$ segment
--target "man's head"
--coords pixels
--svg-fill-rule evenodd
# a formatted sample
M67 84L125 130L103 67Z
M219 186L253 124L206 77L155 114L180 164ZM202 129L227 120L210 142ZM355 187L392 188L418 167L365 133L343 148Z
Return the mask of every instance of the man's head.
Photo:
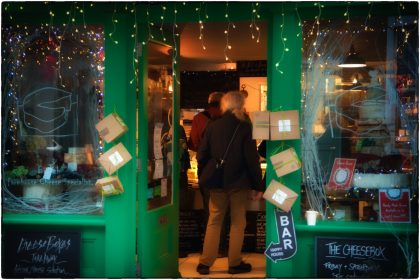
M218 107L219 107L221 98L225 94L222 92L213 92L209 94L208 98L208 102L209 106Z

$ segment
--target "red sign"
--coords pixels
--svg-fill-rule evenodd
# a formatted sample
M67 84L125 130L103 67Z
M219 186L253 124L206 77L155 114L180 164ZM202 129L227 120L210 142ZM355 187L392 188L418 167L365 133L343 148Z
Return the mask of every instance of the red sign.
M329 178L328 187L332 189L339 190L348 190L351 186L354 170L356 163L356 159L340 158L336 158Z
M407 222L407 223L411 222L410 199L410 189L380 189L379 192L380 216L380 222L398 222L402 223Z

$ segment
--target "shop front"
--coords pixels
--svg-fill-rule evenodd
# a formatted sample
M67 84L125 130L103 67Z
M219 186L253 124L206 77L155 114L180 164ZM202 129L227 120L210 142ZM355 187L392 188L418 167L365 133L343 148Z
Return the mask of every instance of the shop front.
M258 84L258 98L248 104L257 142L266 139L267 147L265 171L267 176L265 202L249 206L249 217L259 228L250 230L246 248L265 255L265 278L340 278L345 277L418 278L418 3L414 2L248 2L204 3L192 2L147 3L139 2L3 2L2 7L2 277L80 277L84 278L185 277L179 269L179 247L199 250L201 236L182 227L200 207L194 167L188 172L191 211L182 211L180 184L180 146L180 120L186 126L188 112L195 114L200 105L185 111L185 73L182 32L188 29L187 24L195 23L201 35L195 42L204 49L206 24L226 24L226 31L219 36L226 46L221 55L227 62L232 52L228 37L237 32L231 22L238 22L238 27L249 25L253 39L259 26L267 26L267 54L264 62L244 61L253 77L239 73L239 61L229 74L235 85Z

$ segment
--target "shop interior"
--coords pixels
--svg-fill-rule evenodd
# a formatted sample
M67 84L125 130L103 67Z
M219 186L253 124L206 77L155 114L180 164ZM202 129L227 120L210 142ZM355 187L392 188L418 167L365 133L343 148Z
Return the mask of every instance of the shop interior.
M180 120L188 139L194 115L206 108L208 94L215 91L245 90L248 94L246 101L245 108L248 113L256 111L266 111L267 101L267 83L266 72L267 44L266 23L258 22L251 26L249 22L238 22L208 23L204 25L197 23L185 24L180 35ZM180 251L179 270L183 278L200 277L195 269L201 252L204 237L203 212L203 203L198 184L196 154L190 150L189 152L191 167L188 171L188 186L186 204L182 205L180 210L179 245ZM249 199L243 252L244 260L253 264L253 271L246 277L265 278L265 204L263 200L255 202ZM218 258L213 267L210 277L219 278L229 278L233 276L227 273L227 257L219 253L222 258ZM265 160L261 157L261 168L265 171ZM223 244L228 244L228 229Z

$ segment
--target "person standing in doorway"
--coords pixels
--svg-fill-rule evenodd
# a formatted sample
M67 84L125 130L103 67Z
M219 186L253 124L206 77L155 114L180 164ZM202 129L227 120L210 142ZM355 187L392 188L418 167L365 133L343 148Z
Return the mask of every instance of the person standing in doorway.
M197 152L200 146L202 138L207 127L209 123L220 118L221 116L220 101L224 93L215 91L209 94L208 99L208 107L203 111L194 116L190 133L190 136L188 140L188 148L193 151ZM210 198L208 189L204 188L199 182L199 187L202 197L204 213L203 225L203 229L205 230L207 223L209 215L209 198ZM226 246L226 231L224 226L221 233L221 237L220 252L219 256L222 257L227 255ZM197 174L199 178L202 168L202 167L198 162L198 167Z
M216 188L210 188L209 216L202 254L196 271L202 274L209 274L209 269L216 260L221 228L226 211L230 207L231 222L228 255L229 273L234 274L248 272L252 270L251 264L243 262L241 255L246 224L246 203L251 189L253 193L253 199L257 200L261 199L263 189L262 176L256 144L252 137L252 125L247 121L244 109L244 95L237 90L224 95L221 102L222 117L208 125L198 152L197 160L203 167L212 159L223 159L223 168L224 172L222 185Z

